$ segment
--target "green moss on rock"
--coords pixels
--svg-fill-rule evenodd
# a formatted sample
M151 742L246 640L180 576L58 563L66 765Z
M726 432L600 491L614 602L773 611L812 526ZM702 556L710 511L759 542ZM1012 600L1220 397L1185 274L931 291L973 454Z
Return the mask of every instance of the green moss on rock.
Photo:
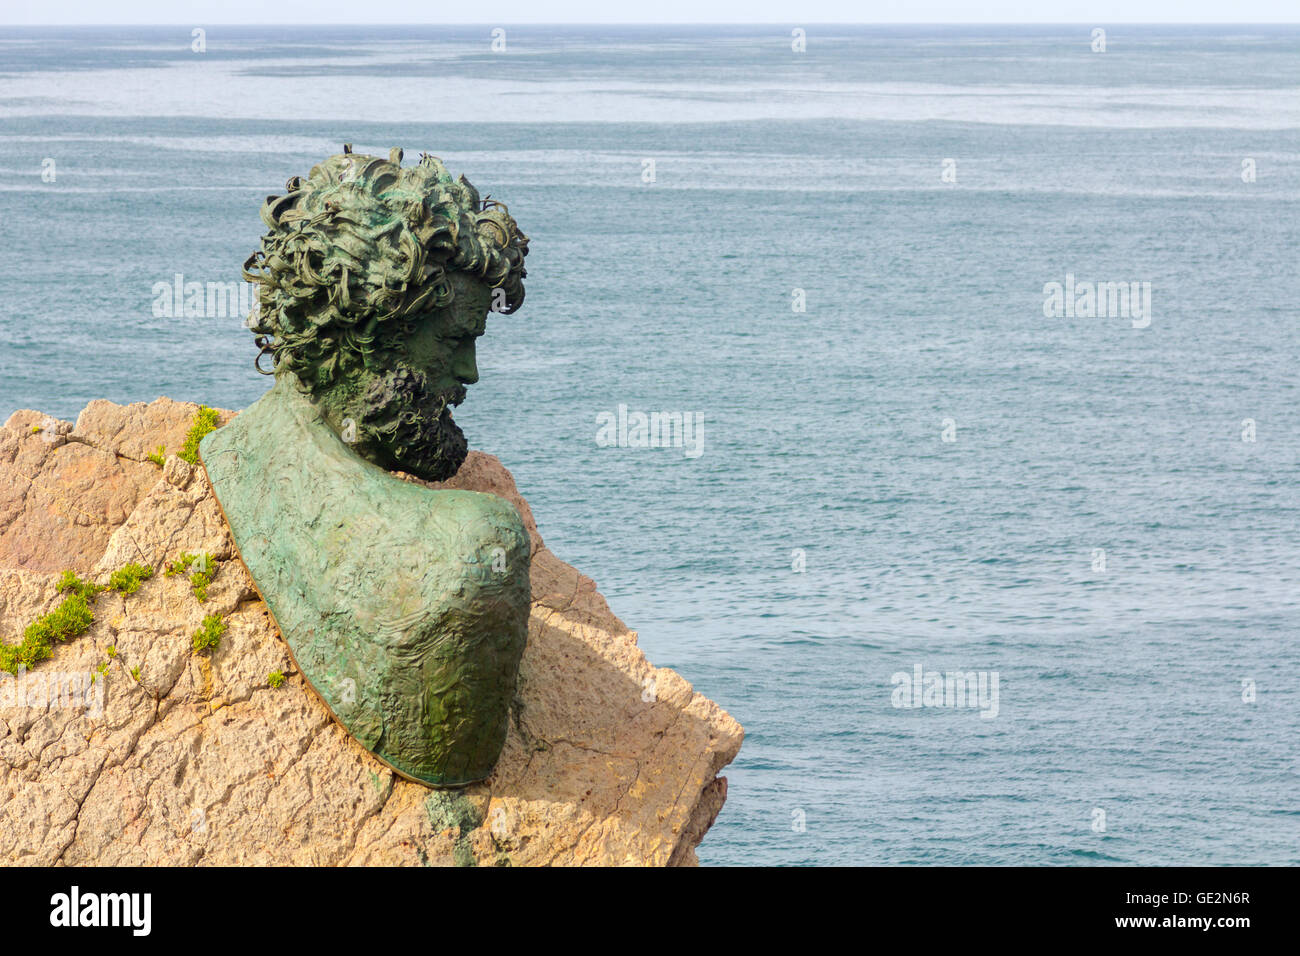
M203 437L216 429L219 425L219 416L217 411L203 404L196 414L193 425L188 433L182 450L178 453L178 457L193 465L198 464L198 446Z

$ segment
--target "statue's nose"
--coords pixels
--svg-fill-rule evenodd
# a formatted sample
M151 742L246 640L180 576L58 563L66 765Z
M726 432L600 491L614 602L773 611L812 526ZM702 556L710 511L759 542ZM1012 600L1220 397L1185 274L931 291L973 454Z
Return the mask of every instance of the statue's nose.
M458 349L453 362L451 371L458 381L464 384L469 385L476 383L480 379L476 363L476 351L472 343Z

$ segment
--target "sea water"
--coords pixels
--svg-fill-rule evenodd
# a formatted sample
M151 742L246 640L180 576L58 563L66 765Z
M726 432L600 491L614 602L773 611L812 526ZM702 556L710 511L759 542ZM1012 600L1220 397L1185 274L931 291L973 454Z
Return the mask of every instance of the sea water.
M347 141L359 152L430 151L509 208L532 239L525 309L491 321L478 351L481 379L456 415L474 446L497 454L512 471L553 551L592 577L655 664L674 668L746 726L726 805L698 852L704 864L1244 864L1300 862L1300 542L1298 346L1300 342L1300 32L1290 27L1129 27L1069 27L658 27L505 27L494 50L492 27L0 29L0 417L23 406L71 419L88 400L182 399L241 409L267 388L236 305L206 299L195 316L167 288L233 283L262 231L259 204Z

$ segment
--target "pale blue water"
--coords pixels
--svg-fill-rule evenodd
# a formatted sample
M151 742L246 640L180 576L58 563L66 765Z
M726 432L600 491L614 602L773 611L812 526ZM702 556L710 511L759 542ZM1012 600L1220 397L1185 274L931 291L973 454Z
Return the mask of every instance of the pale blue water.
M191 53L189 28L0 31L0 218L7 247L0 279L0 416L25 406L71 418L89 400L186 399L243 408L266 387L238 319L154 319L154 282L233 280L260 233L259 202L347 140L359 151L429 150L509 206L533 240L526 309L493 322L479 352L482 378L457 416L473 442L510 466L555 553L592 575L656 664L675 668L747 727L726 806L699 853L703 863L1300 863L1299 392L1300 33L1294 28L1110 28L1106 53L1089 51L1092 27L809 28L807 53L792 53L788 28L508 28L506 53L491 53L489 29L208 29L206 53ZM1088 281L1150 281L1154 318L1145 330L1122 318L1044 318L1043 286L1069 273ZM597 447L596 416L619 406L702 413L704 452ZM998 671L1000 712L891 706L892 673L930 669ZM940 181L945 158L957 160L957 183ZM1256 160L1257 182L1241 182L1242 159ZM56 182L41 182L42 159L55 159ZM656 183L642 184L643 159L655 159ZM806 290L807 312L791 311L794 288Z

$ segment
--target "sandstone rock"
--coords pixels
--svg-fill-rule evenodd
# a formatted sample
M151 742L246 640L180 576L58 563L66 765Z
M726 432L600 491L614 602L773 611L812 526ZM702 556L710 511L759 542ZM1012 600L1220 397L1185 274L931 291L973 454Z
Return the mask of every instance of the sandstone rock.
M99 449L110 450L119 457L142 462L162 444L168 454L174 455L181 451L199 406L192 403L181 403L162 397L150 403L134 403L123 406L104 400L93 400L80 414L70 436L71 440L80 441ZM219 411L219 420L222 425L233 416L233 412Z
M92 402L73 426L30 411L16 412L0 431L0 637L14 642L27 622L57 605L57 573L70 567L101 581L128 561L148 564L158 572L134 594L101 593L94 605L95 622L87 633L55 648L54 656L18 682L0 673L0 862L40 864L148 864L467 865L686 864L725 800L725 779L716 775L737 754L744 732L733 719L672 671L653 667L589 580L549 552L512 478L496 458L475 451L448 486L497 493L517 506L532 536L533 608L510 735L493 777L462 791L435 791L397 777L345 733L291 666L287 650L242 566L202 471L170 456L163 470L143 458L159 444L178 452L198 406L162 399L144 406ZM199 603L186 577L161 573L182 551L209 553L219 562L205 602ZM227 628L216 651L194 654L190 637L208 614L223 616ZM276 670L288 676L278 689L267 678Z
M99 558L114 528L124 521L158 477L156 465L125 459L78 441L69 441L72 424L23 410L15 413L0 431L0 567L52 571L72 568L83 572Z

